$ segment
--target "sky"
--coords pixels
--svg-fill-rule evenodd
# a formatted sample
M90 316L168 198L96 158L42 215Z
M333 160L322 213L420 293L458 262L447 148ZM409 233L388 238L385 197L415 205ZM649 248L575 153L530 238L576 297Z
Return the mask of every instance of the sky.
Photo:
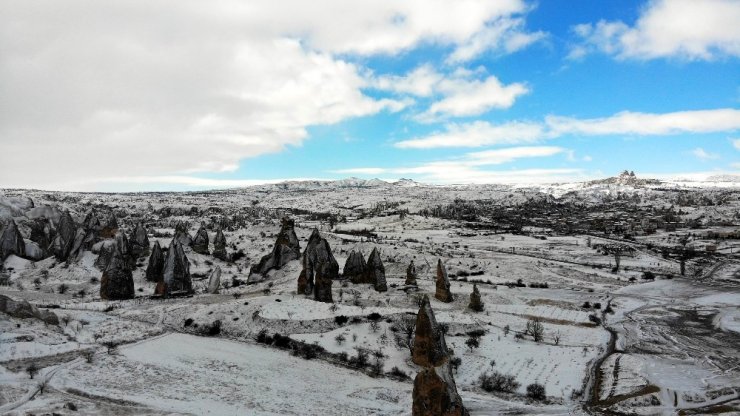
M740 174L740 0L655 0L651 1L527 0L368 0L142 1L9 0L0 2L0 187L80 191L188 190L236 187L287 180L357 178L410 179L428 183L544 183L587 180L615 175L626 169L644 177L701 179L714 175Z

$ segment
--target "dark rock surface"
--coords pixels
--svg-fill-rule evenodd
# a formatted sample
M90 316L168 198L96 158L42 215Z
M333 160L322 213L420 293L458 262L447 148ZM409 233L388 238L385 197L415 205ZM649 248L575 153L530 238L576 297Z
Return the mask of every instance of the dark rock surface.
M279 269L290 261L301 258L300 247L299 241L295 232L295 225L294 220L287 218L283 218L280 231L275 244L271 253L262 257L259 263L251 268L250 274L255 274L266 275L270 270Z
M137 223L137 224L129 239L131 253L134 258L138 258L147 255L149 252L150 246L150 242L148 238L148 234L147 230L141 223Z
M206 255L210 254L209 249L209 237L206 229L204 224L201 224L193 240L192 245L193 251L197 253Z
M450 290L450 283L446 269L440 258L438 259L436 281L436 287L435 298L443 302L449 303L453 301L453 296Z
M387 291L387 286L385 274L385 269L381 258L380 251L374 247L368 259L366 267L367 280L374 285L375 290L379 292L383 292Z
M26 254L25 249L25 243L21 234L14 220L10 219L4 226L0 235L0 260L5 260L9 255L13 254L20 257L25 257Z
M428 367L440 365L448 358L449 354L441 327L436 320L428 296L425 294L417 316L412 354L412 359L415 364Z
M413 261L412 260L406 270L406 276L405 285L412 286L416 286L417 284L417 271L415 265Z
M165 259L163 273L163 278L157 285L154 293L163 296L168 296L172 294L188 294L193 292L191 276L190 275L189 262L186 256L182 244L174 237L167 251L167 255Z
M343 277L350 279L354 283L360 283L364 279L366 270L366 263L364 257L360 251L352 250L349 255L345 263L343 271Z
M323 302L333 302L331 288L334 279L338 279L339 271L339 266L331 251L329 244L319 233L315 228L310 237L302 258L303 269L299 275L297 291L308 296L313 295L315 300Z
M213 256L223 261L228 261L228 254L226 248L227 242L222 230L219 228L214 238L214 245Z
M104 271L101 280L100 295L101 299L108 300L116 300L131 299L135 296L132 270L130 266L128 244L122 232L116 235L115 244Z
M148 263L145 275L147 281L158 282L163 280L163 276L165 256L158 241L155 241L154 245L151 252Z

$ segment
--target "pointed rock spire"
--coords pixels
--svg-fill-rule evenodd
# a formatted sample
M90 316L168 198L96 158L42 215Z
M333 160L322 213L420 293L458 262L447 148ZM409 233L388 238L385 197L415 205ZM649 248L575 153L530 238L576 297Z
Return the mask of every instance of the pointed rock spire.
M450 283L446 269L440 258L438 260L437 269L435 298L443 302L449 303L453 301L453 296L450 290Z
M116 238L112 252L102 276L101 280L100 293L101 298L107 300L112 300L133 299L135 294L133 278L131 269L127 258L128 254L128 246L125 237L119 238L117 237L123 233L119 233Z
M262 257L259 263L251 268L250 274L266 275L271 270L281 268L290 261L301 258L300 247L299 241L295 232L295 221L289 218L282 218L281 229L279 233L275 244L271 253Z
M317 229L314 229L310 237L302 258L303 269L299 276L297 290L300 293L307 295L313 295L315 300L329 303L333 302L331 288L333 280L338 278L339 266L331 251L329 244L319 233Z
M349 255L345 263L343 271L343 277L350 279L354 283L360 283L359 281L363 280L365 276L366 268L366 263L364 257L360 251L352 250Z
M145 276L147 281L158 282L163 280L163 276L164 262L165 258L163 252L159 243L159 241L155 241L154 245L151 252L148 263Z
M373 284L376 291L381 292L387 291L387 286L385 274L385 269L381 258L380 251L375 247L368 258L367 267L368 280Z
M223 261L228 261L228 255L226 249L227 242L225 236L220 227L215 236L213 244L214 244L213 256Z
M179 243L183 246L191 246L193 242L191 237L188 232L188 228L187 224L179 220L175 226L175 231L174 238L178 240Z
M428 295L424 295L417 317L412 355L413 362L422 366L435 366L439 365L447 359L449 355L443 331L436 320L430 303Z
M416 286L417 284L417 271L414 263L413 260L412 260L406 270L406 276L405 285L410 286Z
M149 251L150 241L149 243L148 234L146 228L139 222L136 226L130 238L130 246L132 255L136 258L146 255Z
M209 255L209 237L204 223L201 223L200 227L196 234L192 244L193 251L200 254Z
M412 416L468 416L469 414L463 405L462 400L457 390L449 363L446 362L440 366L425 368L418 373L414 381L413 393Z
M186 256L182 244L174 237L168 249L164 264L163 279L156 285L155 294L166 296L173 294L185 294L193 292L191 278L189 270L189 262Z

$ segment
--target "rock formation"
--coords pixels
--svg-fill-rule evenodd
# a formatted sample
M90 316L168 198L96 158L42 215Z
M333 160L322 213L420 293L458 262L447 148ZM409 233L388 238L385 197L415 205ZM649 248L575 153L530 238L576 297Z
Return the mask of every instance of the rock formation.
M140 223L137 224L129 240L130 244L130 249L131 253L134 258L138 258L146 255L149 251L150 242L149 241L146 228Z
M299 275L297 292L307 295L313 295L315 300L323 302L333 302L331 288L333 280L338 278L339 266L332 253L329 244L319 233L317 229L314 229L310 237L302 258L303 269Z
M192 244L193 251L197 253L206 255L210 254L209 251L209 237L206 229L204 224L201 225L194 238Z
M180 221L176 224L175 229L174 238L183 246L188 247L192 245L192 239L188 232L188 227L186 223Z
M480 312L484 310L484 304L483 304L479 290L477 287L477 284L474 284L473 291L470 296L470 300L469 307L472 311Z
M468 414L457 391L449 361L449 356L443 332L437 323L428 298L425 294L417 316L414 342L412 350L412 362L424 367L417 375L414 381L412 416L467 416Z
M453 301L453 296L450 290L450 282L447 273L446 269L441 260L442 259L438 259L437 269L435 298L443 302L449 303Z
M406 270L406 276L405 285L410 286L416 286L417 284L417 273L416 268L413 261L412 260Z
M163 296L168 296L174 294L188 294L193 292L191 279L189 269L189 263L184 251L183 246L177 238L173 238L168 249L163 271L163 279L157 283L155 294Z
M216 267L211 274L209 278L208 289L208 293L215 294L219 293L220 285L221 270L220 266L216 266Z
M0 312L1 312L13 317L22 319L33 318L39 319L50 325L58 325L59 321L57 315L50 311L41 310L32 305L27 300L16 300L8 296L0 294Z
M412 416L466 416L469 414L465 408L456 387L449 363L446 362L440 366L425 368L418 373L414 381L413 395Z
M228 261L228 254L226 250L226 243L227 245L226 239L221 229L219 228L215 236L214 241L214 245L213 256L223 261Z
M38 245L44 252L44 256L46 256L49 248L54 238L54 231L50 222L47 218L35 218L28 224L30 229L30 240L38 244Z
M26 256L25 247L25 243L21 234L14 220L11 218L5 226L0 235L0 260L5 260L9 255L13 254L22 257Z
M134 298L135 293L132 272L128 258L129 258L128 244L122 233L117 233L114 248L101 278L100 297L105 300L115 300L130 299Z
M345 263L343 271L343 277L350 279L354 283L360 283L364 279L366 270L366 263L364 257L360 251L352 250L349 255Z
M58 260L63 261L67 260L71 253L75 242L75 238L77 234L77 226L69 211L65 211L60 218L56 235L50 246L50 250Z
M280 231L275 244L271 253L262 257L259 263L251 268L250 274L266 275L270 270L279 269L290 261L301 258L300 245L294 229L295 225L294 220L287 218L283 218Z
M417 316L412 354L412 359L415 364L427 367L434 366L438 366L448 358L448 351L442 329L437 322L430 304L429 297L425 294Z
M160 245L158 241L155 241L154 245L151 252L148 263L145 276L147 281L158 282L163 280L163 276L164 262L165 258Z
M374 247L368 259L366 267L367 280L374 285L375 290L379 292L383 292L387 291L387 287L384 267L379 250Z

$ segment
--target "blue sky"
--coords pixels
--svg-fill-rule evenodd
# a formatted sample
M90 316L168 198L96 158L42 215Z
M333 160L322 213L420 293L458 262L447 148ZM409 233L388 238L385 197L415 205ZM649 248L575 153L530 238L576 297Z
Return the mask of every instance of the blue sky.
M202 4L185 2L174 14L156 5L126 2L116 8L72 2L62 12L68 19L54 19L52 13L27 6L4 6L0 50L10 51L0 61L0 105L0 148L0 186L82 190L178 190L237 186L284 179L357 177L393 179L404 177L432 183L548 182L588 179L614 175L627 168L639 175L700 178L715 174L740 174L740 0L586 1L463 1L347 3L323 0L309 7L298 2L256 2L253 8L226 1L204 11ZM29 162L44 166L31 173L22 170ZM43 42L50 34L57 42Z

